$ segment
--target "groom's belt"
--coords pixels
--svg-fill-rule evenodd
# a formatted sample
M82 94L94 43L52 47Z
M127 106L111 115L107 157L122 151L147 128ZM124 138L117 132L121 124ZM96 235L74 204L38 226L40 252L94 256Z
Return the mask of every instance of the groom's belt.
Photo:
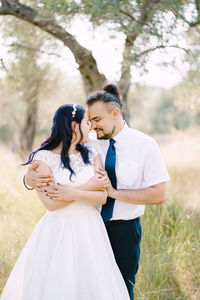
M127 220L121 220L123 219L115 220L111 220L105 223L106 225L106 226L118 224L125 224L129 223L138 222L140 219L140 217L136 217L138 218Z

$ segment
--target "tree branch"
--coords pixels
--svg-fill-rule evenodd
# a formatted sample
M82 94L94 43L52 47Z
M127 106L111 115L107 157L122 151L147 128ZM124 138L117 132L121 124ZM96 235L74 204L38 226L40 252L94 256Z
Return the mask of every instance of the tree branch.
M136 20L132 15L125 11L121 9L119 9L119 12L124 15L128 16L134 23Z
M63 42L65 46L66 46L70 49L74 56L76 61L79 66L79 70L82 76L84 83L85 89L87 93L97 89L101 88L103 83L106 79L104 75L99 72L96 61L92 54L92 52L80 45L73 35L68 32L63 28L57 24L54 18L45 18L40 17L36 11L31 8L21 4L20 2L13 0L1 0L0 15L11 15L35 25Z
M0 15L12 15L27 21L29 20L26 20L26 16L30 15L29 18L31 17L32 18L36 17L37 13L36 11L35 11L31 8L25 5L19 3L19 1L15 0L1 0ZM20 11L22 16L20 18Z
M195 27L199 25L200 25L200 19L199 21L191 22L190 23L190 27Z
M134 45L134 43L138 36L139 32L138 27L130 34L131 33L126 34L125 44L124 45L123 58L121 70L121 76L118 84L121 90L123 98L126 99L130 85L131 76L130 71L131 73L131 66L132 62L131 58L132 58L131 52ZM157 0L146 0L140 9L140 15L138 19L134 21L141 25L139 25L140 30L141 28L142 30L143 26L147 24L149 13L152 9L152 7L159 1ZM129 17L131 16L130 14Z
M28 46L17 43L12 43L8 45L4 44L1 43L1 45L8 47L17 47L17 48L29 50L29 51L38 52L42 54L45 54L50 56L54 56L62 59L66 61L68 61L67 59L62 56L58 54L53 52L49 52L42 50L38 48Z
M197 20L192 22L187 20L184 15L181 14L170 7L168 5L168 8L175 16L176 17L181 20L185 22L189 27L194 27L200 24L200 0L195 0L195 4L197 12Z
M155 5L160 1L158 0L146 0L142 6L140 10L141 12L139 22L144 23L148 20L148 15L152 10L154 5Z
M147 49L142 52L138 53L140 54L136 54L132 57L132 61L135 61L142 56L147 55L149 53L154 51L158 49L173 48L179 49L184 51L188 54L189 54L192 52L188 49L186 49L177 45L158 45L158 46Z
M1 57L0 62L2 66L2 70L3 69L7 72L8 71L4 63L3 58L2 59Z
M129 13L121 9L119 9L119 13L120 11L121 15L124 15L128 17L128 19L129 17L131 21L141 25L144 26L142 25L147 25L149 24L141 20L138 20L135 18Z
M175 16L176 17L181 20L182 20L190 26L190 22L181 14L170 7L169 6L167 7Z

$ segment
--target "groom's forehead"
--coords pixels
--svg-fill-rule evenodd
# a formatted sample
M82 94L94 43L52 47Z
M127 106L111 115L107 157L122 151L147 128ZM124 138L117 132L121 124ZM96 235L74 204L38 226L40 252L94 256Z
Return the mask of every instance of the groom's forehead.
M99 116L103 116L106 112L107 111L106 108L105 104L102 102L98 101L94 103L90 105L89 104L88 110L88 114L90 118L93 118Z

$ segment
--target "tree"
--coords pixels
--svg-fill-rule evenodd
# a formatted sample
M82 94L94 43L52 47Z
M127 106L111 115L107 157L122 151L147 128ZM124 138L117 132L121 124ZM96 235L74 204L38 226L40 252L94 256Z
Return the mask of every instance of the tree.
M21 21L16 22L12 17L12 24L9 19L4 25L3 31L4 33L4 38L9 37L13 38L13 43L11 45L13 55L12 60L13 61L7 70L7 80L12 88L12 103L15 97L20 107L19 101L21 104L21 111L20 115L16 115L11 105L10 116L14 121L19 133L19 140L17 144L18 149L21 153L28 152L32 150L36 130L39 95L41 89L45 84L45 75L49 69L49 65L42 65L38 63L39 56L39 52L35 51L31 51L31 47L37 47L39 50L43 44L46 37L45 33L41 34L40 30L35 30L34 26L30 24L24 27L24 23ZM29 47L22 47L18 45L25 43L24 41L28 42Z
M184 31L191 27L199 26L200 22L200 0L191 1L171 0L162 1L154 0L131 0L127 1L123 0L104 0L100 1L96 0L85 0L81 1L75 0L68 1L58 0L49 0L24 1L24 4L16 0L1 0L0 15L12 15L39 27L64 43L72 52L78 65L83 80L86 93L102 88L102 86L106 79L105 75L101 74L98 68L97 63L91 51L82 46L74 36L70 34L63 24L77 14L83 14L88 16L89 20L96 25L103 24L107 26L111 26L117 31L123 32L124 38L124 48L122 58L121 75L118 82L125 104L125 110L124 115L126 120L129 121L129 111L127 105L127 97L130 86L131 78L131 66L143 66L149 54L154 51L168 47L173 47L182 48L178 44L178 39L173 45L170 41L172 37L181 36L175 30L177 22L182 22ZM185 11L193 6L193 12L189 21L185 16Z

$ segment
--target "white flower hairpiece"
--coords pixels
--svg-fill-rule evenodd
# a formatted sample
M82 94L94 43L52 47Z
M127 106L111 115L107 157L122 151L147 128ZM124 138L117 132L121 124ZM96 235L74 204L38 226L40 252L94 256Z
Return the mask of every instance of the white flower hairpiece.
M73 104L72 118L75 118L76 113L77 109L77 105L75 104Z

